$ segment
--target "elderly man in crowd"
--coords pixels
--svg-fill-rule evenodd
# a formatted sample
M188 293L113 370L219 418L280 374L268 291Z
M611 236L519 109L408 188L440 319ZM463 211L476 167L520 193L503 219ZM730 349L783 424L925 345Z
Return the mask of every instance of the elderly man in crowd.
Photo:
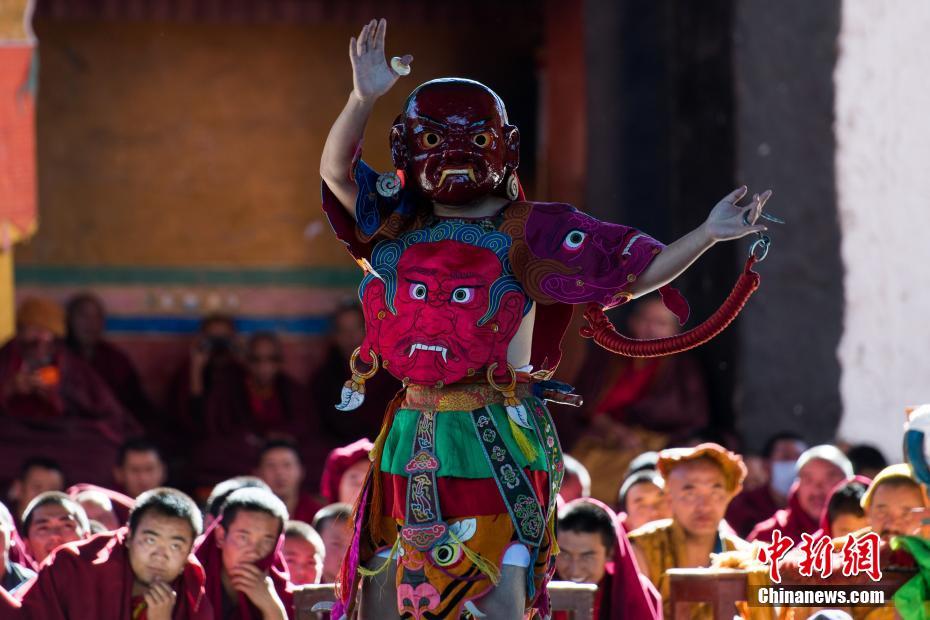
M663 449L658 460L658 470L665 482L665 489L672 517L650 523L630 533L629 537L637 557L639 567L660 591L664 604L664 617L674 618L670 605L670 584L667 569L710 566L711 554L747 548L747 543L733 534L725 524L724 515L730 501L739 491L747 471L740 457L716 444L708 443L691 448Z
M789 493L787 508L779 510L770 518L756 525L748 539L752 541L756 540L767 543L771 541L773 532L777 529L784 535L800 541L803 533L813 534L820 529L820 518L833 489L844 480L854 475L852 464L846 456L835 446L825 444L813 447L802 453L796 464L797 478Z

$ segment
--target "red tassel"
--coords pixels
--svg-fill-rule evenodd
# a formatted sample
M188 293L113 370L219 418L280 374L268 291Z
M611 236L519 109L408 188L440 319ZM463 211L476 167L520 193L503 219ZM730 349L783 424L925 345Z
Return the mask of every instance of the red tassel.
M597 344L614 353L625 357L642 358L658 357L683 352L701 345L720 334L736 317L760 285L761 277L751 268L757 260L752 256L747 260L744 270L728 297L717 311L703 323L688 331L671 337L649 340L637 340L619 334L599 304L588 304L584 315L589 324L581 328L580 333L583 337L592 338Z

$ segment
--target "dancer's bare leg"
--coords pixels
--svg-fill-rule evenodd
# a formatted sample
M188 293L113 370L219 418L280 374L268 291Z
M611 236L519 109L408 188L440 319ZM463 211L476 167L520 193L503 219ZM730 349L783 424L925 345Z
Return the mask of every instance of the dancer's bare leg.
M491 592L474 603L477 610L487 618L497 620L521 620L524 616L526 600L526 588L527 568L505 564L502 568L500 582Z
M359 620L400 620L397 608L396 573L397 569L396 561L381 557L376 557L367 563L367 568L371 570L377 570L383 566L384 562L390 562L390 566L385 570L377 575L363 578L360 599Z

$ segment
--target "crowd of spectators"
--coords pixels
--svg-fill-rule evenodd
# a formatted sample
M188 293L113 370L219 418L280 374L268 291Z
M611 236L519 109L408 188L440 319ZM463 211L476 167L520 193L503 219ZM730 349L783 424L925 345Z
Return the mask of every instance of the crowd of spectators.
M358 306L344 306L332 318L332 332L322 364L304 383L286 371L281 337L269 332L238 334L234 318L218 314L204 318L185 359L180 360L165 403L150 399L130 357L105 337L106 312L97 296L82 293L63 307L44 299L26 299L18 309L16 335L0 349L0 487L6 491L0 510L0 619L8 608L35 618L133 617L145 609L149 620L173 617L293 618L293 587L334 581L351 540L353 508L363 486L385 406L400 385L385 372L368 382L365 405L349 416L334 411L352 353L363 337L364 323ZM724 435L709 428L707 392L697 362L686 356L634 361L590 354L577 385L587 402L563 434L565 475L559 500L557 578L598 585L595 618L671 616L668 569L709 566L721 554L742 552L779 534L800 542L802 536L825 534L837 540L874 531L882 541L919 530L928 499L906 465L886 463L882 454L870 446L808 445L802 436L787 429L770 437L759 455L742 455L736 446L701 441L701 437ZM655 299L638 304L628 326L634 338L657 338L675 334L678 323Z

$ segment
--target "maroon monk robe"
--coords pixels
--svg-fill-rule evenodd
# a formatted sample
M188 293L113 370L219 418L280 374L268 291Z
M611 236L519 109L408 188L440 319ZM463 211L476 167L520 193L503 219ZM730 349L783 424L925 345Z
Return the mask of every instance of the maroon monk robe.
M251 387L247 369L236 361L229 361L221 364L210 364L205 371L204 392L200 397L190 397L189 364L182 367L175 382L171 410L177 418L177 425L187 433L191 445L186 449L192 456L188 466L191 482L196 486L211 486L222 480L246 473L257 460L259 450L267 439L278 437L290 438L300 444L308 479L317 480L323 466L315 410L306 388L283 372L277 376L272 390L265 393ZM229 454L236 454L236 459L230 459Z
M134 580L126 544L128 529L122 528L116 531L99 534L88 540L64 545L56 550L45 564L34 582L24 587L22 595L23 617L33 620L80 620L92 618L131 619L139 602L131 597ZM205 579L204 570L194 557L190 556L182 574L171 585L177 596L172 618L176 620L189 619L212 620L214 613L204 590Z
M21 604L15 597L2 588L0 588L0 620L14 620L23 617L21 610Z
M744 490L733 499L727 509L725 518L739 536L745 539L757 524L769 518L782 507L775 500L767 483L754 489Z
M134 363L120 348L105 340L100 340L87 357L81 354L76 345L69 344L71 350L89 364L107 384L126 410L148 430L158 422L154 414L151 403L143 388L139 374Z
M560 436L564 427L578 427L578 418L590 420L596 415L609 415L614 421L627 425L669 435L669 441L673 444L709 424L709 408L704 379L697 362L687 354L644 360L619 357L597 346L590 346L585 363L576 381L576 392L583 395L584 403L579 411L571 411L571 424L559 426ZM568 451L579 433L571 428L565 428L569 441L562 441Z
M379 434L387 405L401 387L398 381L383 369L365 383L365 400L359 408L350 412L341 412L335 409L335 405L341 401L341 390L345 382L351 375L348 362L342 355L337 347L333 346L309 382L312 397L320 412L320 429L324 438L327 451L353 442L364 437L373 441Z
M125 438L139 433L139 425L126 412L106 384L89 365L59 344L54 357L59 376L58 386L50 391L49 397L33 394L12 396L0 402L0 484L9 483L10 472L16 472L23 461L30 457L45 456L55 459L72 478L105 485L112 482L112 465ZM18 342L14 339L0 349L0 386L5 386L19 373L24 363Z
M748 537L749 542L757 540L766 543L770 543L773 533L776 529L780 530L782 535L792 538L796 544L800 542L802 533L814 534L819 528L819 517L812 517L803 510L797 496L798 481L796 481L792 486L789 492L787 508L779 510L768 519L757 524Z
M298 501L296 507L290 514L290 519L304 522L311 525L316 512L324 506L312 495L305 493L301 493L298 497Z
M197 541L194 552L197 558L203 566L206 574L206 595L216 613L216 620L222 620L220 612L223 608L222 559L222 551L216 540L216 528L223 520L217 519ZM283 552L283 532L274 550L267 556L255 564L260 570L268 572L276 591L286 610L289 619L295 619L295 612L292 585ZM238 620L261 620L261 614L244 594L238 593Z

